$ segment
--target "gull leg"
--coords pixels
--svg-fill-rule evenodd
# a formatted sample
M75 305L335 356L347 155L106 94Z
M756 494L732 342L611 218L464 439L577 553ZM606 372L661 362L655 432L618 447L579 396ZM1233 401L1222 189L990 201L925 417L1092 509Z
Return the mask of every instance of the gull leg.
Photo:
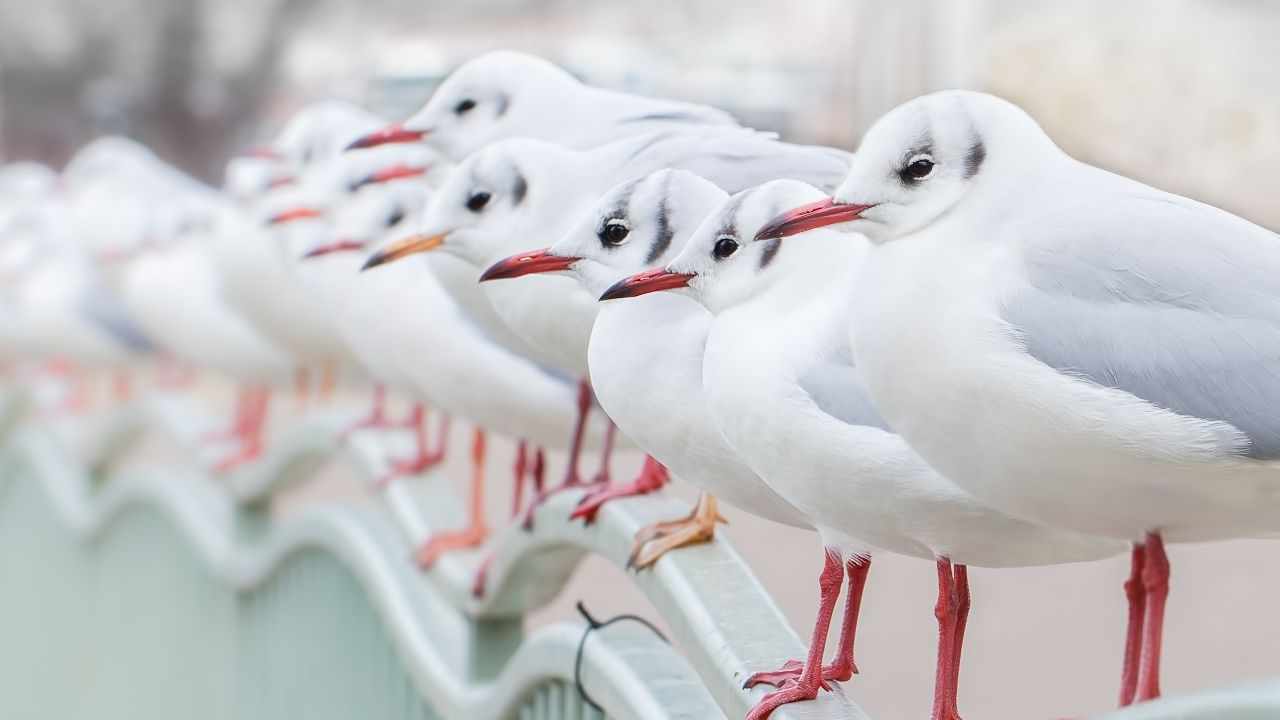
M606 431L603 445L600 456L600 466L591 484L609 484L611 476L611 458L616 438L617 426L612 420L606 417Z
M804 669L798 678L785 684L782 688L763 697L746 716L746 720L763 720L781 705L815 698L824 684L822 677L823 657L827 634L844 576L844 566L838 553L828 548L820 581L820 604Z
M472 451L473 473L470 503L470 516L468 525L460 530L434 536L421 547L416 556L419 566L425 569L430 567L437 560L441 553L452 550L474 547L482 543L487 536L488 532L484 514L484 461L486 449L486 437L483 429L475 428Z
M381 489L398 478L425 473L443 462L447 443L448 426L450 421L447 415L441 415L437 450L431 451L427 444L427 423L426 408L420 404L416 404L406 425L415 432L416 442L416 453L413 458L393 462L390 470L376 481L375 488Z
M627 564L627 568L643 569L651 565L667 552L676 548L710 541L714 536L716 523L727 522L718 511L717 502L714 496L704 492L699 495L697 503L691 513L686 518L652 524L643 528L637 533Z
M247 435L250 419L251 405L250 396L253 392L251 388L243 387L237 391L233 421L230 427L220 430L210 431L201 436L200 441L206 443L218 443L242 439Z
M1142 575L1145 593L1144 623L1141 654L1142 660L1139 674L1136 701L1150 700L1160 696L1159 680L1164 613L1168 592L1168 582L1170 567L1161 536L1157 533L1149 533L1145 541L1146 557Z
M113 398L117 404L126 404L132 399L133 393L133 385L132 378L127 370L119 370L114 374L112 384L112 390Z
M294 386L295 402L298 409L305 409L310 393L311 382L310 371L306 366L299 366L294 373Z
M846 597L840 642L833 662L823 668L823 681L848 681L857 671L854 655L855 640L862 596L870 566L870 558L853 558L845 565L849 582L849 589ZM764 684L779 686L798 677L804 668L804 663L797 660L789 660L779 670L754 673L744 687Z
M337 385L338 375L338 368L336 363L332 360L326 360L322 365L319 392L319 398L322 403L327 404L332 400Z
M620 485L606 485L584 496L570 515L570 519L582 519L588 524L592 523L602 506L613 499L636 496L659 490L669 481L669 474L665 467L651 456L646 455L640 475L632 482Z
M1123 584L1128 604L1128 617L1119 706L1123 707L1132 703L1136 693L1141 659L1143 626L1144 622L1145 588L1143 582L1146 549L1143 543L1134 543L1131 554L1131 571L1129 579Z
M386 390L384 384L378 383L374 385L370 412L363 418L346 427L340 434L340 440L345 443L352 434L364 429L383 428L387 426L386 413Z
M263 450L263 441L270 396L269 391L264 388L248 388L244 391L245 403L245 417L240 449L214 465L214 473L224 473L256 459L260 456Z
M525 479L529 473L528 460L528 448L526 440L522 438L517 443L515 465L513 473L514 478L511 514L512 519L517 517L523 504Z
M964 638L969 613L971 606L971 597L967 573L967 565L958 564L953 567L953 575L957 598L956 619L953 634L953 653L950 686L949 711L951 720L962 720L958 711L958 693L960 668Z
M955 674L953 668L955 657L954 641L957 622L959 601L952 564L948 558L941 557L937 559L938 589L938 596L935 608L939 629L938 649L935 672L935 689L932 720L952 720L951 709L954 705L954 691L951 682Z

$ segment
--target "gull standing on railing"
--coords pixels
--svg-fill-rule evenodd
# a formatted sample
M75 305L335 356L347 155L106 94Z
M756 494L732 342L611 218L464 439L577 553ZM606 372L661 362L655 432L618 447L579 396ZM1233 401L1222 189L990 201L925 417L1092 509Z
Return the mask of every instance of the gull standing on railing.
M1280 292L1280 237L1229 213L1092 167L1065 155L1025 111L992 95L950 90L919 98L892 110L869 130L857 161L833 198L786 212L761 235L771 239L827 224L866 235L874 246L858 274L852 346L877 406L925 459L967 490L995 506L1042 523L1134 542L1121 705L1156 697L1169 566L1163 543L1271 535L1280 531Z
M1096 560L1122 551L1120 542L1032 524L992 510L932 470L887 426L872 404L848 350L850 273L868 249L833 231L801 243L752 243L757 232L781 209L823 196L823 191L799 182L780 180L735 195L707 217L670 265L619 282L603 298L627 297L655 290L687 292L714 314L703 364L703 380L713 417L728 444L777 492L802 511L822 535L828 554L820 582L822 597L808 657L802 669L792 666L763 677L781 685L748 714L750 719L764 718L782 704L815 697L823 681L823 650L828 627L847 565L854 602L847 604L841 651L852 653L860 589L871 553L885 551L937 561L939 595L936 609L939 630L933 720L959 720L956 697L969 594L966 566L1019 567Z

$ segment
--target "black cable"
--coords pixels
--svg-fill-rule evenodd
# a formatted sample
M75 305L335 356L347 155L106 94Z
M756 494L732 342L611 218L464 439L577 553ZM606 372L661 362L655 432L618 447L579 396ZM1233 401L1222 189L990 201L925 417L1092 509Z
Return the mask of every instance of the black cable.
M575 659L574 676L574 683L582 700L603 714L604 709L599 705L587 694L581 680L581 666L584 653L585 643L592 632L602 629L620 621L629 620L638 622L649 628L664 642L669 644L669 640L665 636L654 624L642 617L632 614L619 615L603 622L598 621L588 611L580 600L575 606L587 624L578 646Z

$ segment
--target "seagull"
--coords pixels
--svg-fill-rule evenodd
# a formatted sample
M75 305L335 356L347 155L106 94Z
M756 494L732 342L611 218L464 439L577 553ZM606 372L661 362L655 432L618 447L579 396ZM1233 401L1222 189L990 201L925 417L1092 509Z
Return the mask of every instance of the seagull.
M428 205L419 235L392 246L369 260L370 267L419 251L437 249L452 253L483 269L518 252L545 245L565 234L572 224L601 194L619 183L669 166L693 170L726 189L734 190L778 176L799 175L835 186L848 167L850 154L835 149L787 144L747 129L733 127L651 133L586 151L572 151L543 141L519 138L493 143L460 163ZM597 309L596 299L573 280L561 277L539 277L512 283L486 283L486 295L503 322L536 350L535 359L584 379L589 376L587 350ZM659 489L666 480L666 473L657 463L648 463L638 479L617 489L607 486L604 469L596 479L602 486L597 501ZM568 476L561 488L580 486L576 452L571 452ZM582 408L588 408L588 388L584 383Z
M759 478L724 442L711 418L702 389L702 357L712 318L700 303L678 294L660 293L625 303L606 303L600 307L592 329L588 354L591 384L603 409L624 434L658 461L705 492L688 518L648 526L638 534L629 565L643 569L672 548L710 539L719 517L715 496L752 514L795 527L809 528L805 517ZM594 298L620 279L674 257L697 224L728 195L703 177L681 170L661 170L638 180L628 181L604 194L565 236L545 251L520 255L491 269L488 276L512 278L530 274L565 274L575 279Z
M404 122L385 127L350 144L352 150L383 144L425 142L457 162L492 142L513 137L531 137L574 149L587 149L648 131L706 126L737 127L733 117L711 106L634 95L585 85L567 71L539 57L502 49L482 55L460 66L437 88L423 108Z
M1280 273L1280 237L1220 209L1158 190L1077 161L1058 148L1032 118L1015 105L990 95L952 90L915 99L891 111L867 132L864 149L835 196L782 214L761 236L778 237L821 225L864 234L874 246L860 272L853 349L876 404L930 464L991 505L1043 524L1134 542L1128 582L1129 617L1120 704L1158 697L1161 642L1169 566L1163 543L1274 535L1280 527L1280 423L1274 410L1280 398L1274 367L1280 358L1280 300L1273 282Z
M825 192L797 181L778 180L732 196L704 219L678 256L665 267L620 280L601 299L623 298L658 290L687 293L715 314L703 359L703 383L713 417L726 442L778 493L806 515L827 547L818 620L804 669L756 706L747 718L764 718L781 704L813 698L821 685L824 641L843 575L848 573L855 602L846 605L846 622L857 622L857 602L871 554L884 551L932 560L937 564L939 637L933 719L959 719L956 695L969 598L967 567L1021 567L1096 560L1122 551L1121 542L1032 524L989 508L931 469L884 421L872 404L849 345L851 276L869 247L830 230L802 243L752 243L756 233L781 210L823 197Z

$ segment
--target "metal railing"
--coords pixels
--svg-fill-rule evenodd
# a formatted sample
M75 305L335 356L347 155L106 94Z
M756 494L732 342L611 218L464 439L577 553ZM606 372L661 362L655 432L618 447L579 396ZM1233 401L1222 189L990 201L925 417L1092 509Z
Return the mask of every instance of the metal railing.
M338 443L339 417L315 417L293 428L261 462L229 478L213 481L198 462L202 417L182 401L158 398L94 423L30 421L21 394L9 394L0 404L0 718L155 718L353 718L494 720L740 718L764 691L741 688L747 673L802 654L803 646L754 576L724 538L668 555L652 571L629 575L672 632L673 647L639 623L619 623L593 632L584 644L585 622L557 622L525 635L524 615L555 597L581 558L592 552L624 567L633 534L641 525L685 510L673 498L651 497L610 504L592 527L562 522L575 498L570 493L552 498L531 532L514 529L499 536L484 598L471 597L472 565L449 555L426 573L411 563L412 550L436 527L454 527L462 521L459 504L438 478L394 484L365 501L315 505L279 519L271 510L275 496L338 460L371 485L387 465L381 444L369 437ZM1133 707L1106 720L1280 718L1280 683L1269 681ZM773 714L778 720L866 717L838 687L813 702L787 706ZM141 438L160 435L184 450L187 463L154 465L130 456ZM574 681L580 658L581 688Z

